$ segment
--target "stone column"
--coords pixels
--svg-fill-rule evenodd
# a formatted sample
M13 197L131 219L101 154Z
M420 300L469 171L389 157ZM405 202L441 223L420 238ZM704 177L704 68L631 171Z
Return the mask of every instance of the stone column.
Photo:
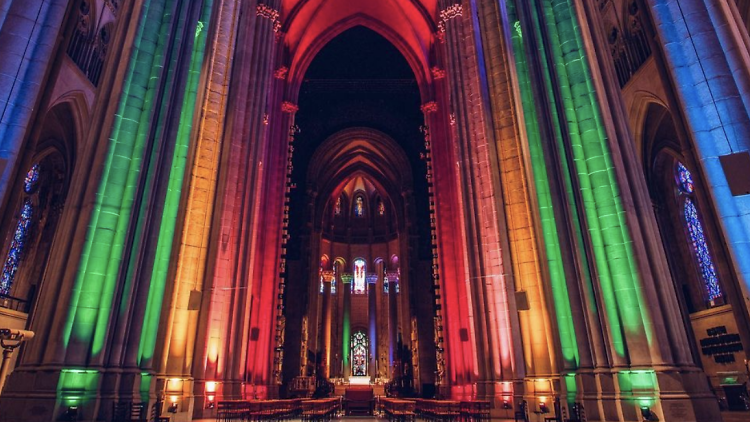
M332 279L324 276L323 285L324 283L324 288L322 300L322 325L321 356L324 361L324 377L329 379L331 372L330 363L331 365L331 312L332 308L331 299L331 285Z
M341 337L342 347L343 377L345 381L348 380L351 374L351 293L352 273L343 273L341 276L341 292L343 295L343 307L342 330L342 335Z
M205 321L197 333L195 362L199 367L194 368L195 378L222 383L223 398L240 398L245 395L244 386L249 384L249 396L265 395L265 391L257 391L256 384L267 384L265 379L259 380L247 375L258 356L269 354L265 347L275 326L258 326L253 320L253 313L260 306L275 306L275 302L261 301L255 277L256 254L260 221L260 208L256 204L262 200L262 184L265 174L260 163L266 164L264 154L269 141L268 126L264 120L272 84L278 13L274 14L274 3L249 1L241 3L240 17L237 28L237 48L230 87L229 116L225 129L226 141L220 157L221 171L214 201L217 210L213 218L206 273L209 296L204 299L200 320ZM278 108L275 112L276 121L287 121ZM286 141L279 144L286 148Z
M377 375L376 372L377 350L377 311L376 302L378 286L378 275L374 273L367 275L368 312L369 322L369 361L369 369L371 381L374 381Z
M399 282L398 272L387 272L386 275L389 283L388 298L388 328L389 364L388 373L391 380L393 376L393 365L396 359L398 335L398 323L397 290L397 286Z
M163 348L157 352L158 372L166 375L164 379L176 378L193 373L193 352L196 346L196 326L199 332L206 322L199 320L201 299L211 294L204 291L204 278L207 262L211 224L214 210L214 202L205 199L215 197L218 178L220 152L222 148L231 72L235 49L237 33L236 28L240 13L240 0L223 1L217 6L215 19L206 23L210 32L206 75L207 79L203 91L197 135L192 147L196 152L188 175L187 198L177 247L176 270L172 287L163 338ZM205 404L205 381L196 382L193 392L195 413L198 418L204 416ZM212 384L218 388L216 394L222 393L219 384Z
M470 398L474 395L491 395L494 381L514 379L517 351L521 343L518 328L518 316L515 310L513 277L511 272L509 250L504 230L506 223L502 210L503 188L500 182L498 158L484 72L477 37L476 7L474 1L439 0L440 20L439 29L444 36L444 60L449 93L449 104L445 104L452 112L452 131L459 174L458 179L464 234L468 246L467 263L468 270L460 294L466 295L469 307L466 317L470 325L460 332L460 345L466 349L465 362L466 372L453 381L451 394L457 398ZM454 316L450 313L445 317L449 320Z

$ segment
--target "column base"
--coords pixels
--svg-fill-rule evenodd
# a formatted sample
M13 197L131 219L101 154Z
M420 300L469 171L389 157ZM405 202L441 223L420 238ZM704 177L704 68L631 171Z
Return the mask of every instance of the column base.
M711 393L705 374L697 368L675 368L653 369L646 368L609 371L583 371L567 375L568 381L565 395L581 405L587 421L614 421L637 422L647 420L671 422L689 422L722 421L716 397ZM562 400L569 416L573 410L568 401ZM571 387L578 391L570 391Z

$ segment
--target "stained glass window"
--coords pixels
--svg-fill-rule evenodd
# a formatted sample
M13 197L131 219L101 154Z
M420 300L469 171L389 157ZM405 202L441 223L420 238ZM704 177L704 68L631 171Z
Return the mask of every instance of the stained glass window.
M380 216L384 216L385 212L385 207L384 203L380 198L378 201L378 213Z
M351 345L351 351L352 373L353 376L363 376L367 375L368 358L367 360L368 343L366 333L359 331L352 336Z
M356 259L354 262L354 273L352 287L352 292L356 294L364 294L366 291L366 268L365 261L361 259Z
M331 282L331 294L336 294L336 279L334 278Z
M324 285L324 277L321 270L319 281L319 293L322 294L324 293L325 286Z
M383 289L385 294L388 294L389 292L389 281L387 277L384 277Z
M362 217L364 214L364 200L362 196L358 195L356 198L355 202L355 206L354 213L356 217Z
M684 193L690 194L694 192L694 186L692 176L690 172L683 164L678 162L676 170L677 183L681 191Z
M38 183L40 175L40 167L38 163L32 166L28 171L25 178L24 185L24 190L27 194L31 194L36 190Z
M707 297L709 301L715 300L723 295L718 279L715 267L705 236L699 212L691 196L695 189L691 173L682 163L678 163L675 170L676 174L676 182L681 193L685 196L683 206L683 213L687 230L689 234L693 249L700 271Z
M334 213L336 216L341 215L341 211L342 203L341 197L338 197L335 204L334 209Z
M22 259L29 232L32 222L33 211L33 206L30 199L26 199L21 209L18 222L13 236L0 280L0 294L9 294L11 288L20 263Z

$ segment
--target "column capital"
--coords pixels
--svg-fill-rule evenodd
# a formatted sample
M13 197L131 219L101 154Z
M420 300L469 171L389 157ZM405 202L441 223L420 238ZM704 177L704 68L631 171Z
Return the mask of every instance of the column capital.
M282 112L289 113L296 113L299 109L299 107L295 104L289 101L286 101L282 102L281 107Z
M256 7L256 14L258 17L267 19L272 22L274 32L278 33L281 27L281 23L279 19L280 14L278 10L268 5L264 4L258 4Z
M421 111L425 114L429 114L437 111L438 109L438 105L436 101L431 101L426 103L421 106Z
M366 276L366 282L369 284L373 284L377 283L378 277L379 276L375 273L368 273Z
M329 283L333 281L335 279L335 275L333 271L327 270L329 271L322 271L321 273L322 281L325 282Z
M454 3L445 7L444 9L440 10L439 14L440 18L438 24L438 32L442 33L446 33L446 28L447 22L455 18L463 15L463 7L461 3Z
M353 278L352 273L342 273L340 277L342 282L346 284L352 283L351 282Z

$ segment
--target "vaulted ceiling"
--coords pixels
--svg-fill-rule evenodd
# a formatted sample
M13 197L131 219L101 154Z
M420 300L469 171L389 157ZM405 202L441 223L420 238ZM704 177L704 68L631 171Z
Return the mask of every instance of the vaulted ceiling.
M436 30L435 19L437 12L437 0L283 0L282 5L282 31L286 34L284 40L290 54L290 75L293 83L299 84L308 66L317 53L328 41L347 29L360 25L367 27L379 33L395 45L404 56L412 69L421 87L430 82L429 62L430 52Z

